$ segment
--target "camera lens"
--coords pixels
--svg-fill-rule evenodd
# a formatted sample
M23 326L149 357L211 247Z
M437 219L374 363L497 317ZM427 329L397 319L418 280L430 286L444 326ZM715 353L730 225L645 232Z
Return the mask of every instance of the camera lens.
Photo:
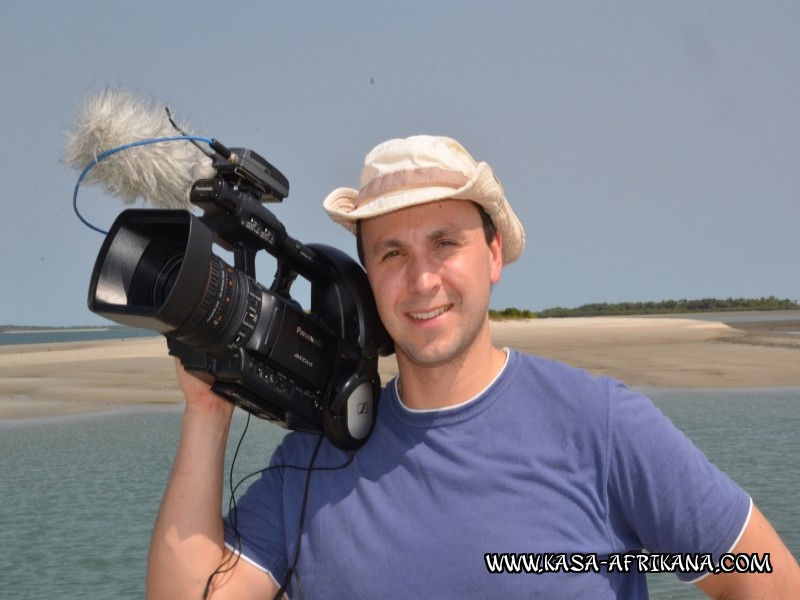
M89 294L89 308L95 312L125 325L152 329L179 340L199 350L213 354L229 352L249 336L258 313L261 295L257 283L244 273L228 265L212 252L214 234L199 219L184 211L131 210L121 214L110 230L96 262Z
M191 346L212 354L230 350L229 344L236 338L245 320L245 314L251 301L251 280L243 273L235 269L216 256L212 256L209 266L205 290L195 310L182 326L173 332L172 336ZM169 285L169 274L168 265L164 265L164 286Z
M132 286L140 290L141 300L149 303L160 314L169 307L181 306L179 319L170 335L197 349L210 353L225 352L231 340L235 339L243 321L251 287L251 281L245 274L233 268L213 253L192 253L185 243L176 243L175 238L163 238L152 239L142 256L134 273Z
M155 278L152 295L152 301L154 307L162 306L169 296L175 285L183 263L184 253L181 252L174 255L167 260Z

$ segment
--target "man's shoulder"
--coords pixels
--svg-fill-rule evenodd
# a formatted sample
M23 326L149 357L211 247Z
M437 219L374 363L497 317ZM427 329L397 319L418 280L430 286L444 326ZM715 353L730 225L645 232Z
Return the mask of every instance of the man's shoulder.
M621 383L604 376L596 376L589 372L556 360L512 350L507 369L494 391L493 397L498 406L497 410L508 418L509 413L516 419L534 422L561 430L565 428L575 432L596 428L605 423L613 411L612 406L618 399Z
M579 368L558 360L511 350L511 361L512 371L510 379L513 384L527 387L529 389L545 389L552 393L564 393L571 394L578 392L595 394L608 395L610 389L621 386L621 383L605 375L596 375L587 370Z

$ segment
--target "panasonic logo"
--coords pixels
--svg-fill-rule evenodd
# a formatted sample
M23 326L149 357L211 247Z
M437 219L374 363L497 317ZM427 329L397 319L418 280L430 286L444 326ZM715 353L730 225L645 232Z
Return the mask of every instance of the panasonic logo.
M316 338L302 329L299 325L296 329L296 334L320 348L324 347L323 346L322 341Z

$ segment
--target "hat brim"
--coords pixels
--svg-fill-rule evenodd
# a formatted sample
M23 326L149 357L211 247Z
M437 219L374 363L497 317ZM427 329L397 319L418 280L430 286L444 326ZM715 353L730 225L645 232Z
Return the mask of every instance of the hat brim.
M481 206L490 217L501 235L503 264L509 264L519 257L524 247L525 241L524 229L506 199L502 187L486 162L480 162L474 174L461 188L438 186L404 189L375 198L359 206L358 201L359 190L349 188L339 188L331 192L323 202L323 207L333 220L355 234L357 222L410 207L448 199L469 200Z

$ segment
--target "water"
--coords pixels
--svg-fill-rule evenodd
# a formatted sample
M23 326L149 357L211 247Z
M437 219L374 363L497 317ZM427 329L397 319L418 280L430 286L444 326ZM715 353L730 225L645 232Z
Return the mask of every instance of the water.
M135 337L153 337L159 335L152 330L117 326L101 328L22 330L0 332L0 345L35 344L49 344L71 342L103 340L111 340Z
M0 570L2 577L1 597L18 600L53 598L96 600L143 598L147 551L150 534L177 443L180 421L180 408L148 409L74 417L0 423L0 454L2 458L2 478L0 482ZM800 390L710 391L651 390L648 394L715 462L748 489L793 552L800 557L800 503L795 502L800 488ZM263 421L253 420L236 467L241 475L264 465L285 431ZM650 579L652 598L702 598L700 593L669 575L658 575ZM235 444L244 425L244 415L237 411L230 444Z
M645 315L646 318L661 319L681 318L705 321L720 322L735 328L742 326L759 324L774 333L790 335L800 335L800 310L778 310L774 311L749 311L715 312L676 314L652 315ZM777 324L781 325L780 328L773 327Z
M2 541L0 553L1 597L16 600L54 598L95 600L143 598L147 551L151 531L174 456L180 424L180 408L132 411L16 423L0 423L0 452L3 461L0 500L0 529ZM236 470L243 475L266 464L272 450L286 432L264 421L252 421ZM231 437L237 441L246 417L237 414Z
M796 558L800 559L800 504L797 499L800 488L800 389L765 389L761 390L660 390L647 392L662 411L700 447L713 462L747 490ZM652 598L690 599L706 597L692 586L679 583L671 574L650 575L648 580Z

